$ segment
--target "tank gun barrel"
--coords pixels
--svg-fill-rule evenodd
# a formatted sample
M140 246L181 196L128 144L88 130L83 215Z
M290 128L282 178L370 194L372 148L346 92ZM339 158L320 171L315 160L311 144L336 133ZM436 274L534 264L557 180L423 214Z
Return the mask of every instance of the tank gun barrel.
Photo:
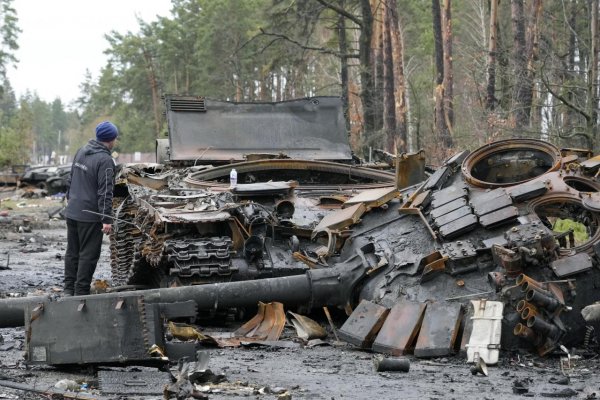
M192 300L196 302L200 310L213 309L223 309L255 305L259 302L268 302L277 301L289 306L306 305L310 307L316 307L328 305L345 305L352 297L356 283L365 276L370 264L362 251L358 250L356 255L334 267L309 270L303 275L245 281L221 283L171 288L164 288L125 292L119 292L73 297L82 301L88 298L100 296L116 298L124 298L132 296L144 296L145 303L171 303ZM12 298L0 300L0 328L23 326L26 307L53 301L49 296L36 296L34 297Z

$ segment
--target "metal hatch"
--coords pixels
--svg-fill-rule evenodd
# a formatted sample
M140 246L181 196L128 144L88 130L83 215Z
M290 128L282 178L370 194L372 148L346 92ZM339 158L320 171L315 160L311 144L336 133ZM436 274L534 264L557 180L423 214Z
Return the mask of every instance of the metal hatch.
M283 154L292 158L315 160L348 160L352 159L348 136L346 132L341 99L337 97L318 97L271 103L237 103L192 96L166 95L165 100L169 133L170 159L179 161L192 160L201 162L243 160L247 154Z

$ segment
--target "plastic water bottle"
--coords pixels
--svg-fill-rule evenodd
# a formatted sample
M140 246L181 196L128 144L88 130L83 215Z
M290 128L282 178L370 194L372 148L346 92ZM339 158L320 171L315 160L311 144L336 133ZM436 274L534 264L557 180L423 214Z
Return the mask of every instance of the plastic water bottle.
M230 173L230 187L233 188L237 185L237 171L234 169L232 169Z

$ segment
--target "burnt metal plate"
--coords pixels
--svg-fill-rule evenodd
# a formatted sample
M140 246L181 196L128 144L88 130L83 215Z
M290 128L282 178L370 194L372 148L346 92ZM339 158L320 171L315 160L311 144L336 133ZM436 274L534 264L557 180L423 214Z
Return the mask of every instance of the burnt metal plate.
M590 270L592 267L592 261L590 257L587 253L579 253L572 256L569 256L555 260L556 261L551 262L550 266L558 278L566 277Z
M385 307L366 300L363 300L356 308L348 318L338 332L339 338L347 342L362 348L370 348L376 336L383 324L390 310Z
M351 160L352 156L345 124L341 97L314 97L289 101L268 103L237 103L208 99L204 99L205 110L182 110L178 108L167 108L167 119L169 134L170 160L197 160L200 156L203 163L214 161L244 160L247 154L263 153L276 154L283 153L292 158L315 160ZM164 98L167 103L177 100L185 100L186 96L168 95Z
M434 209L460 198L467 197L468 193L467 189L461 185L457 185L455 186L451 186L436 192L432 196L432 200L431 205Z
M164 387L171 383L169 372L153 371L126 371L98 370L98 378L100 391L104 394L153 395L163 395Z
M426 305L425 303L401 302L393 306L373 344L372 351L389 354L396 356L406 354L414 348L416 338L420 329Z
M443 167L436 170L429 178L425 184L423 190L437 189L441 189L444 185L450 176L452 171L450 167Z
M467 215L472 214L472 209L468 206L464 206L451 212L443 215L438 218L434 219L434 224L437 226L442 226L458 219Z
M491 199L485 202L478 202L475 204L473 204L474 213L480 217L491 212L501 209L510 205L512 205L512 199L505 191L501 195Z
M415 357L435 357L446 356L454 353L457 343L458 333L462 318L462 308L461 304L444 302L445 303L432 303L427 306L414 352Z
M451 212L463 206L467 205L467 200L464 198L459 198L438 208L434 208L430 213L430 216L435 219L443 215Z
M494 227L510 222L514 220L519 216L519 212L516 206L508 206L496 211L487 214L480 217L479 220L480 224L485 228L490 228Z
M517 186L510 191L510 195L514 202L520 202L534 198L539 196L547 192L548 188L545 182L541 181L535 181L537 182L522 184Z
M452 156L444 162L444 165L446 165L452 168L456 168L460 166L466 157L470 154L470 150L464 150L460 152L459 152Z
M503 188L499 188L490 191L482 192L475 191L471 191L470 196L470 203L472 207L480 207L485 204L495 199L506 195L506 190Z
M440 227L439 232L442 237L446 239L452 238L469 231L473 229L477 226L478 222L477 217L471 213L467 215L447 224Z
M163 341L161 321L158 304L145 304L142 296L129 296L121 298L91 297L82 298L74 297L55 302L46 303L42 309L36 309L35 305L28 305L25 311L26 330L31 333L27 336L26 349L28 363L57 365L61 364L114 363L162 362L160 358L151 357L149 350L152 345L162 346Z
M161 317L169 320L174 319L184 318L195 319L198 313L198 309L196 301L191 300L187 300L189 301L170 303L158 303L158 305Z

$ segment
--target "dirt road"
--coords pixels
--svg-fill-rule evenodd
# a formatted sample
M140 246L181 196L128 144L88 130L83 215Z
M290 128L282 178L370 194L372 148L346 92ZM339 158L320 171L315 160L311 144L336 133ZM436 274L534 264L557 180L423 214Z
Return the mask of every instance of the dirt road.
M530 354L502 353L500 364L489 368L489 376L472 375L465 360L458 356L439 359L421 360L410 357L410 372L375 372L372 353L356 349L349 345L335 344L331 334L327 345L309 348L295 343L295 330L286 326L283 337L289 347L270 347L206 348L210 356L209 367L215 374L223 374L227 381L218 385L206 385L203 389L210 399L226 399L240 396L265 399L285 398L330 399L505 399L528 397L557 397L587 399L600 398L600 362L597 356L573 356L568 379L561 371L559 357L538 358ZM0 269L0 279L0 297L42 293L60 295L66 238L65 221L49 219L47 211L61 204L57 201L48 200L39 206L29 206L38 202L16 201L21 207L4 200L0 210L11 208L0 217ZM149 396L105 395L93 389L96 380L95 371L87 368L64 370L48 367L28 367L23 363L24 328L0 329L0 380L19 384L42 391L52 390L58 381L66 379L89 383L89 388L78 395L93 398L129 398L162 399L161 395ZM47 395L0 386L0 399L51 398ZM110 280L108 245L106 240L95 278ZM129 367L124 370L147 370L143 368Z

